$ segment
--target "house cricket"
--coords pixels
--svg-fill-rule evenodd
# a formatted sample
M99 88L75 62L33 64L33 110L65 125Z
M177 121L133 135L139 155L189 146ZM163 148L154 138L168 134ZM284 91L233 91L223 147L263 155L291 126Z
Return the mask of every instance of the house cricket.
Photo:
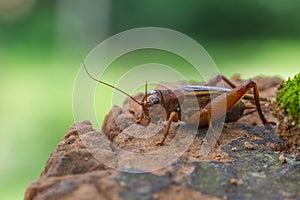
M244 114L244 110L256 108L260 118L263 124L267 126L274 123L267 121L264 115L259 101L267 101L266 98L259 97L259 92L255 81L249 80L237 86L224 76L220 74L218 74L208 81L205 85L199 86L182 86L180 89L180 95L175 95L176 91L169 89L151 90L147 91L147 83L146 83L144 96L140 102L124 91L114 86L100 80L98 80L91 75L87 69L84 62L82 62L85 70L89 77L95 81L117 90L130 98L142 108L142 113L136 123L141 124L145 120L150 124L150 109L158 105L165 109L167 123L163 138L159 144L163 145L169 133L170 126L172 122L184 121L187 124L197 124L200 126L211 126L211 123L226 115L225 122L235 122L243 116L253 112L254 111ZM188 117L183 117L181 114L181 110L180 103L191 95L195 95L198 102L198 108L196 112L190 113ZM250 100L255 102L255 107L247 107L242 100ZM223 81L229 85L230 89L227 88L215 87L221 81ZM212 114L212 107L224 104L227 108L219 110L214 108L214 114ZM253 88L253 95L247 93Z

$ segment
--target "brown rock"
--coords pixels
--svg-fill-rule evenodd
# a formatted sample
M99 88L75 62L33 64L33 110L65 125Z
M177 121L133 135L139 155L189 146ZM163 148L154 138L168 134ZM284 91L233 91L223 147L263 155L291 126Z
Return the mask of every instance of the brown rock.
M111 170L106 171L97 171L89 172L84 174L70 175L55 177L42 177L37 181L31 184L27 189L25 195L25 200L42 200L46 199L50 200L65 199L63 200L85 199L106 200L112 199L116 200L120 199L117 195L117 191L120 190L120 187L113 178L116 172Z
M107 167L94 158L82 143L80 138L77 132L81 132L81 137L88 137L93 142L93 129L91 123L88 121L84 121L82 122L73 124L67 132L65 136L63 141L58 144L57 148L51 155L47 162L44 170L40 176L61 176L71 174L80 174L92 171L106 169Z
M234 147L230 149L233 151L237 151L237 149L238 148Z
M279 159L281 163L285 163L286 161L286 159L284 155L282 153L279 157Z
M229 182L234 185L239 185L243 184L243 181L241 179L231 178Z
M245 142L244 144L244 148L250 150L254 150L255 149L254 146L255 145L253 145L249 142Z
M88 137L91 144L94 139L94 131L90 122L88 121L74 123L67 132L63 141L59 143L56 150L51 155L48 160L39 180L31 184L27 189L25 195L25 200L38 199L119 199L113 191L117 190L118 186L117 182L113 180L113 175L117 172L109 168L94 158L83 144L81 140L83 138Z

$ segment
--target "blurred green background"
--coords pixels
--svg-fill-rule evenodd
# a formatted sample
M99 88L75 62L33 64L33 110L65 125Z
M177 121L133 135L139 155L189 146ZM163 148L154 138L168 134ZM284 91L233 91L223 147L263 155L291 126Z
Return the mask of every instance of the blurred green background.
M149 26L170 28L186 34L199 42L208 52L216 63L221 73L230 76L236 73L240 73L246 78L261 74L270 76L277 75L283 78L294 75L299 72L300 62L300 28L299 24L300 16L300 1L296 0L281 1L253 0L236 1L230 0L194 0L184 1L166 0L162 1L156 0L128 0L124 1L108 0L50 0L39 1L35 0L0 0L0 86L1 90L0 103L0 132L1 136L0 171L0 199L22 199L26 188L30 183L38 178L48 157L62 138L65 132L73 122L72 105L72 94L74 81L81 62L97 44L112 35L132 28Z

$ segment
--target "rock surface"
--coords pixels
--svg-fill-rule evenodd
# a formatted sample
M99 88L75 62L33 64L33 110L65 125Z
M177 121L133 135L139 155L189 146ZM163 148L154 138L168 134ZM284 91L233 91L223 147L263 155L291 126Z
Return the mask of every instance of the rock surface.
M273 127L266 128L261 125L257 113L251 114L234 123L226 124L219 139L220 145L216 145L207 155L200 155L208 131L207 127L199 128L196 136L189 131L191 127L178 123L172 124L168 138L163 146L157 145L162 138L162 130L165 124L149 124L148 129L135 125L133 114L138 115L138 110L132 107L129 101L125 103L124 108L114 107L107 116L103 125L102 132L95 131L89 121L77 122L72 125L48 160L40 178L28 187L25 194L25 200L52 199L150 199L226 199L300 199L300 162L297 155L298 148L278 139ZM176 142L187 138L186 135L194 137L187 149L183 149L178 158L166 166L146 173L147 169L154 169L160 163L172 156L172 151L167 148L173 140L177 146L181 144ZM162 156L151 160L134 160L138 163L131 163L133 157L129 153L134 152L137 156L143 153L155 152L163 148ZM263 96L269 97L278 83L273 79L261 78L257 80L269 87L261 88ZM285 157L285 162L281 162L280 155ZM245 144L251 145L251 148L245 148ZM132 166L137 166L141 168L132 169ZM241 81L236 77L235 82ZM133 171L139 173L131 173L127 171ZM266 111L266 115L271 116Z

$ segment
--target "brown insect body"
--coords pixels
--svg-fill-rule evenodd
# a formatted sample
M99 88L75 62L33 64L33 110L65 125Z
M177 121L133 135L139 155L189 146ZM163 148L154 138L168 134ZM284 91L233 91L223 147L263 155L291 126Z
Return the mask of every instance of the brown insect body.
M216 75L208 84L213 84L223 80L229 84L234 89L230 89L207 86L186 86L178 95L176 90L157 90L146 93L142 102L143 112L141 119L145 118L149 119L149 109L158 105L164 108L168 120L165 134L161 143L162 145L167 137L171 122L180 120L189 124L197 124L200 126L211 125L211 122L217 120L226 114L226 121L237 121L243 114L244 109L246 108L241 99L247 99L255 101L256 108L259 114L260 118L264 125L268 125L272 123L267 121L262 111L260 104L260 100L267 100L259 97L258 89L255 81L251 80L246 81L240 86L236 87L225 77L221 75ZM193 103L187 107L188 112L183 113L179 105L186 105L185 101L189 102L189 98L193 96L197 98L197 104ZM253 95L246 94L253 88Z
M207 125L209 124L204 122L198 121L192 121L191 116L196 113L200 110L204 108L211 100L222 94L226 92L231 91L230 89L221 88L209 86L183 86L176 90L151 90L147 92L146 99L142 102L144 114L150 118L150 114L149 109L155 106L160 105L161 109L162 107L166 113L166 119L170 119L171 113L175 112L176 114L172 120L176 122L179 120L189 124L195 123L195 124L199 123L199 125ZM226 113L226 122L233 122L238 120L242 116L244 111L246 107L243 101L239 101L236 105L229 109ZM188 105L183 112L181 109L180 105ZM195 98L197 98L197 105L194 104ZM157 112L153 115L160 115Z
M268 125L272 123L267 121L262 111L260 104L260 100L267 100L264 98L260 98L257 86L254 80L249 80L237 87L227 78L218 74L210 80L203 86L183 86L180 88L172 90L168 89L162 90L151 90L147 92L147 83L145 89L145 95L141 102L138 101L122 90L102 81L95 79L88 71L83 61L84 68L91 79L115 89L126 95L142 107L142 114L137 123L141 123L146 119L148 122L153 121L157 121L163 119L167 119L167 125L163 140L160 142L163 144L167 136L172 121L176 122L179 120L189 124L197 124L200 126L211 125L211 122L217 120L226 114L226 121L237 121L243 114L244 109L246 108L242 100L242 99L253 100L261 120L264 125ZM232 89L213 87L214 86L221 81L223 81L229 85ZM253 88L253 95L246 94Z

